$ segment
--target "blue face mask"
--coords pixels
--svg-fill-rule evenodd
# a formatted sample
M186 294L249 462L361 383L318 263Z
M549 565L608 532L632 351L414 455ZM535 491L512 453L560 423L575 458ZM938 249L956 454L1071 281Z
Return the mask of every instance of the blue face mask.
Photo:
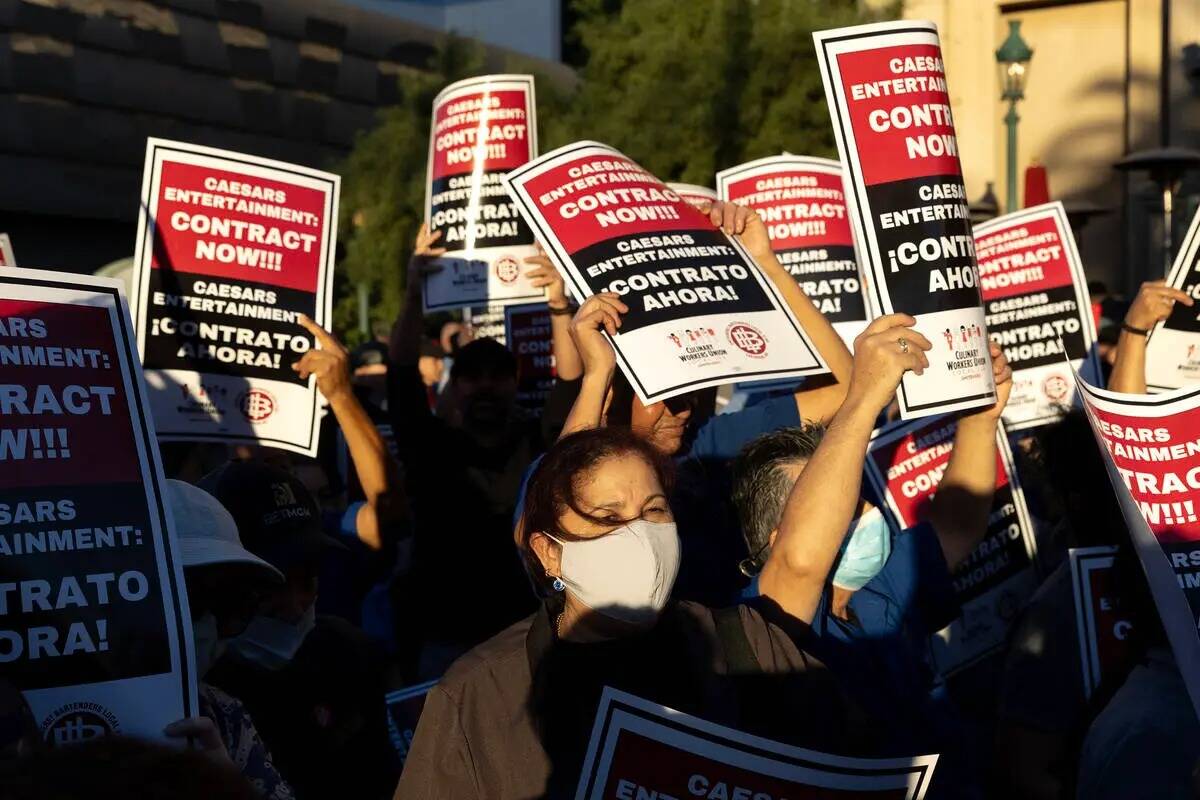
M881 571L891 552L891 537L889 527L880 509L873 508L853 522L851 531L844 542L840 558L832 579L833 585L852 591L858 591Z

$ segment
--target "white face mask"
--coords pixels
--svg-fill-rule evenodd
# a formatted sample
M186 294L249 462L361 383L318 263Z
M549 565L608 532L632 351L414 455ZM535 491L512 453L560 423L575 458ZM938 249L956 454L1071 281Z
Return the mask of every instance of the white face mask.
M202 679L213 665L219 660L226 650L229 640L219 638L217 621L213 612L207 612L192 622L195 664L198 677Z
M561 545L560 578L576 599L596 612L623 621L639 624L651 623L665 606L679 569L680 544L675 523L654 523L639 519L600 537L578 541L563 541L550 537Z
M274 617L261 615L253 617L244 632L230 643L232 650L245 659L273 671L282 669L291 661L307 636L315 626L315 605L310 605L296 623L289 623Z

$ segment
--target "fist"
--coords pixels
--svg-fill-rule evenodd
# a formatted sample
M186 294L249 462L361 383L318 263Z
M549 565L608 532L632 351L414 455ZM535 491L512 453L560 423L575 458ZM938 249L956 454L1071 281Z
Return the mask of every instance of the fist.
M1180 290L1167 286L1163 280L1144 282L1126 314L1124 321L1128 326L1144 330L1149 330L1169 316L1176 302L1180 302L1187 306L1191 306L1195 303L1190 296Z

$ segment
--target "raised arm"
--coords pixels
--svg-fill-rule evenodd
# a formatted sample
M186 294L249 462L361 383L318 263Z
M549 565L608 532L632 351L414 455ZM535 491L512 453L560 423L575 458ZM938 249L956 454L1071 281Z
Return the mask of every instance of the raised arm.
M791 615L807 623L812 620L829 573L859 505L862 470L869 440L878 414L890 402L903 374L910 369L920 375L929 364L924 352L932 348L927 339L909 328L916 320L902 313L877 318L856 340L852 376L845 401L833 416L822 442L801 473L790 494L779 528L777 538L759 578L759 590Z
M620 315L629 310L616 293L603 292L592 296L582 305L570 324L570 334L581 360L583 376L579 392L561 432L560 437L579 431L600 427L615 367L615 356L612 346L603 335L602 330L614 336L622 323Z
M525 259L525 263L535 265L526 273L532 287L546 287L552 334L552 349L555 365L555 375L558 380L571 381L578 379L583 373L583 363L571 337L572 305L566 293L564 279L539 245L539 254Z
M1180 290L1167 286L1162 279L1143 283L1136 298L1126 313L1118 341L1116 359L1109 379L1108 388L1114 391L1133 394L1147 394L1145 374L1147 336L1156 324L1169 316L1176 301L1191 307L1194 303L1190 296Z
M728 233L736 234L766 276L773 284L830 368L832 375L806 380L795 396L803 419L828 421L844 402L853 367L852 355L829 321L814 305L794 278L781 264L772 249L766 225L756 211L736 204L716 202L709 211L711 221Z
M995 489L997 455L996 436L997 426L1012 388L1012 371L999 345L989 342L997 397L996 403L990 407L962 416L958 421L951 455L930 507L929 518L939 541L948 567L952 571L968 558L985 535Z
M384 546L379 519L391 517L399 504L392 502L392 494L397 484L394 463L378 430L353 392L350 375L348 352L337 339L306 316L300 315L300 325L316 338L319 348L310 350L291 366L303 380L315 374L318 388L329 404L342 431L367 504L360 509L357 530L361 541L372 549L379 550Z
M423 331L424 317L422 295L424 276L441 268L434 263L438 257L445 253L445 248L434 247L441 234L440 230L430 234L427 223L422 223L418 232L408 267L405 304L392 331L389 343L389 356L392 364L404 366L415 366L419 360Z

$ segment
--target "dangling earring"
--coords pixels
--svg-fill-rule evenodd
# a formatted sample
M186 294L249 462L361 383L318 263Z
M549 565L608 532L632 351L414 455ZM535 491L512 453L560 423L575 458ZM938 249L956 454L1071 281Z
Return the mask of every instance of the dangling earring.
M561 592L565 590L565 585L560 577L555 577L553 582L552 587L556 592Z

